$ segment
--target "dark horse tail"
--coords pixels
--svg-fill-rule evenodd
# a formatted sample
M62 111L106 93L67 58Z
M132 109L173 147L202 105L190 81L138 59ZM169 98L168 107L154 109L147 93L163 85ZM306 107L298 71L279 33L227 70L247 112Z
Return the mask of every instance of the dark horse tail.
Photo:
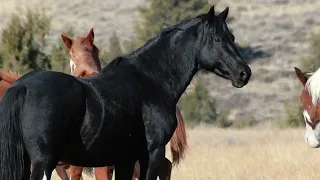
M172 164L174 165L178 165L181 159L184 158L185 153L188 148L188 145L186 133L184 122L181 112L177 106L176 110L177 122L177 127L170 141L170 145L172 157Z
M12 87L7 90L4 95L0 103L0 157L0 180L19 180L23 178L25 152L24 147L20 122L20 112L24 102L26 91L26 87L18 87Z

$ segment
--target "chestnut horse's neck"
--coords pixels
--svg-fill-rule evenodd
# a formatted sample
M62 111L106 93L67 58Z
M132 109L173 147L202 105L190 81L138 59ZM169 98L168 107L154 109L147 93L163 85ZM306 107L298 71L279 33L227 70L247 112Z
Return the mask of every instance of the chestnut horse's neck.
M82 66L86 66L87 69L92 69L90 70L99 72L101 69L101 65L99 57L99 50L94 44L93 46L93 51L88 53L84 53L82 59L84 60L79 63L80 68Z
M88 77L98 73L101 69L101 65L99 57L99 50L94 44L93 46L93 50L90 54L90 52L82 53L82 57L76 57L72 55L70 55L70 63L75 65L73 66L75 67L71 67L71 74L78 77Z
M92 76L96 74L99 74L97 73L101 70L96 70L96 68L90 68L90 66L80 66L76 68L75 68L74 72L72 74L73 76L80 77L88 77Z

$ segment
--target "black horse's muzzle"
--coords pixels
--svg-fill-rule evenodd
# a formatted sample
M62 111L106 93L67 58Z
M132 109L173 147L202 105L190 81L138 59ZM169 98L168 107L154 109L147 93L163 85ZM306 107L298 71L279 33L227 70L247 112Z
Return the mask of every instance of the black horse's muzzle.
M252 75L250 67L247 65L245 65L244 68L240 69L238 75L237 79L236 77L233 83L234 86L240 88L244 86L248 83L251 76Z
M213 70L214 73L219 76L225 79L228 79L232 81L232 84L234 87L241 88L247 84L248 84L249 81L251 76L251 70L249 66L245 64L242 64L237 67L241 66L243 67L235 71L237 72L232 71L228 68L220 64L220 66L219 66Z
M233 74L233 77L231 78L232 82L232 85L237 88L241 88L247 84L248 83L251 76L251 70L249 66L247 65L243 65L242 64L243 68L239 68L237 74Z
M243 68L240 68L234 72L227 68L223 66L222 66L215 68L213 72L217 75L225 79L228 79L232 81L232 84L234 87L241 88L247 84L251 76L251 70L249 66L244 64L242 64Z

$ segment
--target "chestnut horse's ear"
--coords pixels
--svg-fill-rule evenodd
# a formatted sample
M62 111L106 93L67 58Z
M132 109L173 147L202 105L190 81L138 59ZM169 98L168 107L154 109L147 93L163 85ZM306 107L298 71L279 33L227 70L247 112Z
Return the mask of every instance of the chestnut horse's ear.
M208 13L207 14L211 15L209 16L214 16L215 15L214 4L210 9Z
M294 67L296 74L298 78L303 85L304 87L306 83L308 79L308 78L305 74L301 72L301 70L295 67Z
M226 21L228 15L229 9L229 7L225 7L227 8L219 14L218 17L219 17L225 21Z
M72 43L72 39L71 39L68 37L62 34L61 33L61 37L64 43L68 50L71 49Z
M85 38L87 43L88 43L89 46L93 46L94 36L94 32L92 27L89 33L88 33L86 38Z

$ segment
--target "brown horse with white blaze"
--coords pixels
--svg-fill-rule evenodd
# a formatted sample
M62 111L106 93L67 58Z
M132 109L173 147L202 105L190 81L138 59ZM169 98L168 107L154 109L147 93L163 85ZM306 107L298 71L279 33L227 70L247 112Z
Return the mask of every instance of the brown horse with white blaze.
M303 85L303 89L300 96L300 100L303 106L303 114L306 127L305 141L309 144L310 147L315 148L319 148L320 146L320 108L319 104L320 96L320 68L315 72L304 72L304 73L299 69L295 67L295 71L297 76L299 80L302 84Z

